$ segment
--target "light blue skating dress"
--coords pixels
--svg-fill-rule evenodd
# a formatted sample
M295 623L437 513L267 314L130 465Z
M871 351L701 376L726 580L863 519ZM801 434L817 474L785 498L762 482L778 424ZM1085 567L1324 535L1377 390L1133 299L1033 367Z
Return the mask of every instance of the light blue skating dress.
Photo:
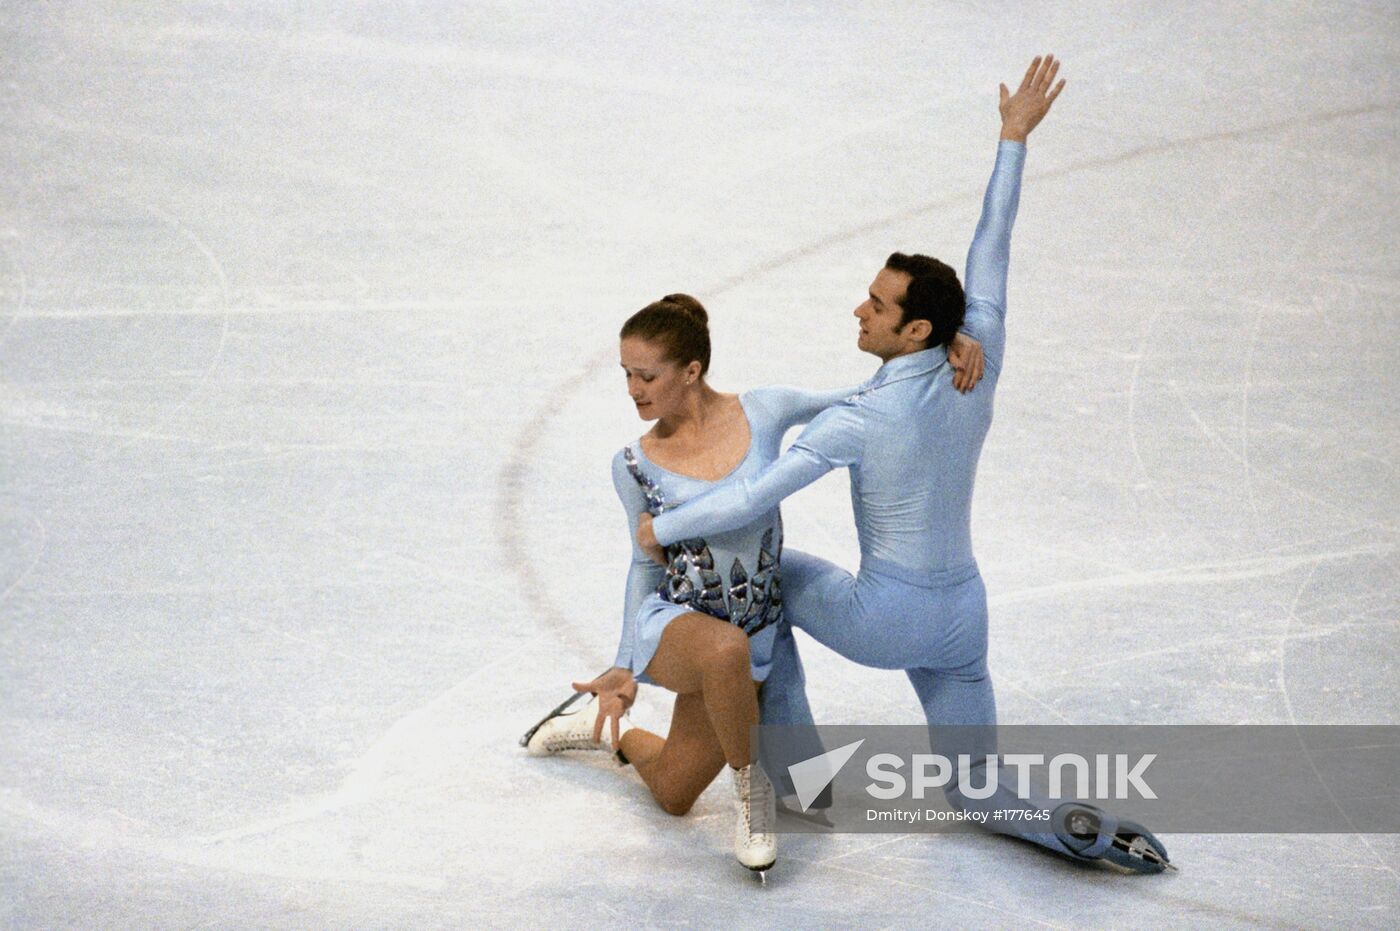
M683 613L697 611L733 623L748 633L753 680L764 681L769 673L776 625L783 615L779 564L782 546L781 516L776 504L740 526L699 538L682 540L666 548L670 564L664 568L651 561L635 543L636 524L643 511L658 515L714 488L752 478L777 459L784 433L791 427L806 423L828 406L851 395L853 388L818 393L783 387L763 387L742 394L739 400L750 426L751 442L745 457L728 476L718 481L699 480L670 471L650 462L637 441L617 453L612 464L613 483L624 508L633 550L627 581L622 632L614 665L630 669L641 681L649 681L644 672L655 653L666 625Z

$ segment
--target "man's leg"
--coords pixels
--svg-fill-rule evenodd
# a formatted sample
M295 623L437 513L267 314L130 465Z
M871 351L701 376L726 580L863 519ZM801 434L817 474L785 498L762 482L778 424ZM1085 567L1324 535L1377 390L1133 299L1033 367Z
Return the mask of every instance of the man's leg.
M848 606L853 599L855 580L849 573L829 562L797 551L785 550L782 557L780 577L785 620L779 625L774 642L771 669L761 694L761 718L764 724L791 726L812 725L813 718L805 691L805 675L792 630L794 626L809 631L848 620Z
M905 671L925 712L932 750L953 763L953 779L944 791L948 802L955 810L981 813L987 817L982 823L990 830L1029 840L1066 855L1073 855L1049 828L1049 822L1032 818L1027 820L993 817L993 813L1007 810L1024 811L1028 815L1048 814L1055 803L1037 798L1022 800L1016 795L1014 777L998 766L998 785L987 798L975 798L967 794L967 789L980 794L987 788L986 758L997 753L995 702L992 685L983 659L967 666L952 670L912 669ZM971 762L966 783L958 780L958 760L965 755Z
M784 550L780 578L784 604L784 618L778 628L774 643L770 671L760 694L760 721L768 726L810 727L815 723L805 689L806 679L792 627L822 626L828 618L843 618L854 589L854 578L847 572L827 561L794 550ZM782 740L781 757L774 755L771 742L765 745L764 767L782 795L795 793L787 769L791 764L820 755L825 749L814 731L792 733L792 739ZM827 807L819 801L814 807Z
M847 571L826 560L802 552L785 549L782 556L781 582L785 617L792 626L802 630L824 645L850 660L874 668L903 669L908 667L909 637L919 638L925 633L915 624L899 628L900 618L888 616L874 584L867 580L863 583Z
M995 696L986 663L986 598L979 579L954 598L952 606L959 612L950 629L958 631L958 638L975 650L975 657L961 665L948 668L917 668L905 670L925 713L932 749L952 762L954 777L944 792L949 804L956 810L981 813L986 829L1038 844L1064 856L1083 861L1102 858L1139 872L1156 872L1165 868L1166 850L1146 829L1131 821L1122 822L1085 803L1057 801L1032 793L1024 799L1017 794L1015 772L999 764L995 788L981 799L989 784L986 760L997 755ZM970 766L965 782L959 778L958 760L961 755L983 764Z
M960 755L977 762L997 753L995 695L987 664L987 614L985 589L978 575L956 585L930 592L927 597L936 605L948 635L925 655L913 658L921 665L905 670L923 710L933 751L954 762L954 779L945 792L953 808L994 811L1001 807L1019 807L1013 794L999 790L986 800L967 798L958 782L956 765ZM972 786L986 787L983 765L970 772Z
M791 734L793 739L783 739L781 748L775 748L772 741L763 742L762 764L780 795L788 796L796 793L787 769L790 765L821 754L826 750L811 727L814 721L805 690L805 675L790 625L784 619L775 637L769 674L760 691L760 722L764 725L804 728Z
M778 627L774 641L770 670L760 695L760 715L762 723L783 726L812 725L813 718L805 691L805 673L791 627L787 621L782 621Z
M864 615L856 578L832 562L798 551L784 549L780 574L785 618L775 637L770 672L759 699L763 724L795 727L813 725L813 718L805 689L805 675L791 628L799 628L838 653L860 664L882 668L903 668L909 665L905 652L910 645L899 632L892 636ZM785 764L820 754L824 749L813 733L812 740L792 742L782 762L767 757L764 762L771 776L782 781L787 794L792 793Z

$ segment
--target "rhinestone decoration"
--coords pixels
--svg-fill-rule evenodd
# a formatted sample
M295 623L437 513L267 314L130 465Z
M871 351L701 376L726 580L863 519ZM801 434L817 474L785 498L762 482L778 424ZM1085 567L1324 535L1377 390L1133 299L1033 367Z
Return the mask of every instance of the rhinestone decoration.
M739 558L730 566L728 587L717 567L709 545L702 539L686 540L666 547L667 564L665 577L656 591L668 602L687 605L712 616L735 624L751 636L781 618L781 596L778 574L778 561L781 551L781 528L779 524L776 548L773 527L764 532L757 557L756 571L750 576ZM654 480L644 472L633 449L629 445L622 452L626 468L643 492L648 513L658 516L674 507Z

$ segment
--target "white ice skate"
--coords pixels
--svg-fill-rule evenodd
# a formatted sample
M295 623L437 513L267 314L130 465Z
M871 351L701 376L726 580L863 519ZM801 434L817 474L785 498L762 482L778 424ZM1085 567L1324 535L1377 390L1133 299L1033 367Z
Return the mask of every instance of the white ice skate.
M759 765L751 764L741 769L731 769L736 793L736 822L734 848L736 858L748 869L761 872L771 868L776 860L777 840L774 833L775 811L775 799L773 787Z
M612 747L611 726L605 723L602 733L602 741L595 744L593 737L599 711L599 704L596 696L589 696L589 700L576 710L565 710L571 702L567 702L548 716L529 733L524 743L531 756L542 756L572 750L602 751L613 752L618 748ZM631 729L632 725L625 714L619 719L619 738Z

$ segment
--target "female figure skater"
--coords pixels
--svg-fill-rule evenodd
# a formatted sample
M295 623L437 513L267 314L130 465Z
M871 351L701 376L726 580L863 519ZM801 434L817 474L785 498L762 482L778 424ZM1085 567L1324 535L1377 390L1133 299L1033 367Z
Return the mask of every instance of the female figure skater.
M727 763L736 790L735 856L749 870L767 870L776 859L773 788L750 754L749 735L759 716L757 690L768 674L781 603L779 567L783 531L777 507L737 530L676 544L666 550L667 566L655 564L636 544L635 531L641 513L659 514L723 482L744 480L776 460L784 432L852 393L853 388L819 393L769 386L738 395L716 392L705 380L711 354L706 311L694 297L675 293L638 311L621 328L620 354L629 392L641 419L655 422L649 432L614 456L612 473L633 543L620 640L614 667L591 682L573 684L577 692L597 695L578 711L551 714L524 740L531 753L544 754L569 749L601 749L605 726L613 749L634 766L662 809L682 816ZM630 725L625 716L635 697L639 678L677 693L668 737L664 738Z

